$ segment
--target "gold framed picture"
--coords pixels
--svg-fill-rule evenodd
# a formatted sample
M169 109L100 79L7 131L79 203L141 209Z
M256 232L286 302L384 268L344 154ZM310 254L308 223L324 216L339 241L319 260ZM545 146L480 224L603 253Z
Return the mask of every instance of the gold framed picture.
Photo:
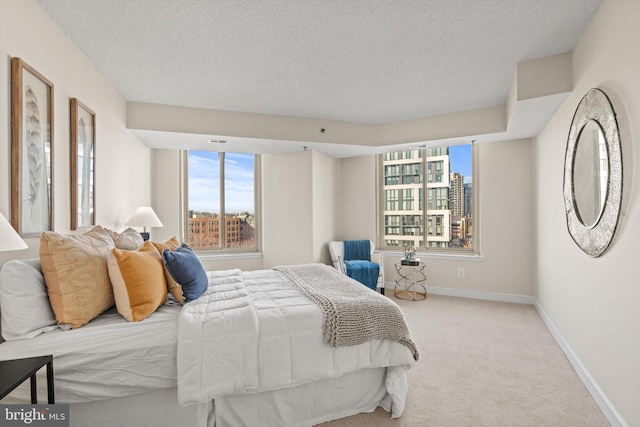
M24 237L37 237L44 231L53 230L53 208L54 204L53 181L53 95L54 91L53 84L41 74L19 58L11 58L11 119L11 222L16 231Z

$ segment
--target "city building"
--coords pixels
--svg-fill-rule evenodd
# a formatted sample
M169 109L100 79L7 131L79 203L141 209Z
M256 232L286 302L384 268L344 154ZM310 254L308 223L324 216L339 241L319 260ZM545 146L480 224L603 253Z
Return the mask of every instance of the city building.
M448 147L436 147L438 148L416 149L384 154L384 192L385 200L384 219L385 223L384 239L387 246L410 247L424 247L425 206L423 196L425 189L425 176L424 169L426 169L426 205L427 247L446 247L451 237L451 211L449 207L449 181L450 167Z
M190 212L190 216L188 219L188 242L190 246L201 249L212 248L218 248L220 244L220 217L214 214L208 213L200 213ZM243 218L233 215L225 217L225 242L224 247L237 247L250 246L254 244L254 228L247 219L249 216Z

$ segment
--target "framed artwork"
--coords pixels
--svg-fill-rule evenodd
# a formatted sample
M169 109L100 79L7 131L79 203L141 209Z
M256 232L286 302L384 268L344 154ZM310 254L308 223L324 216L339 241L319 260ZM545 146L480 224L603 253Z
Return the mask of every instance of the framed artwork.
M70 136L71 195L71 230L75 230L95 226L95 145L95 113L76 98L70 98Z
M11 119L11 221L14 228L24 237L37 237L44 231L53 230L53 118L53 84L42 75L19 58L11 58Z

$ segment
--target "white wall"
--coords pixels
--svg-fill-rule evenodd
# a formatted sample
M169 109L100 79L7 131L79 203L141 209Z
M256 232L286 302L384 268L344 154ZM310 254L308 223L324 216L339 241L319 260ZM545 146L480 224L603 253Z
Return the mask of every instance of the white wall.
M640 407L638 403L640 380L640 281L640 244L640 208L638 178L640 155L638 118L640 114L640 58L639 50L640 32L640 2L629 0L604 0L573 52L574 91L536 139L534 149L536 159L537 271L536 294L541 304L592 376L629 426L640 426ZM620 100L613 104L622 127L627 129L622 135L624 146L624 185L627 192L624 216L613 244L602 257L592 258L583 253L573 242L567 231L562 194L563 167L567 135L574 111L581 97L592 87L599 87Z
M54 230L63 233L68 232L70 227L70 115L69 98L76 97L96 113L96 222L119 231L138 205L149 205L151 198L150 150L126 129L126 102L106 79L38 5L33 0L9 1L1 0L0 5L0 91L0 151L0 210L8 219L10 212L10 91L10 57L20 57L54 84L54 140L53 145L54 165ZM26 239L30 247L25 251L0 253L0 265L9 259L38 257L39 238Z

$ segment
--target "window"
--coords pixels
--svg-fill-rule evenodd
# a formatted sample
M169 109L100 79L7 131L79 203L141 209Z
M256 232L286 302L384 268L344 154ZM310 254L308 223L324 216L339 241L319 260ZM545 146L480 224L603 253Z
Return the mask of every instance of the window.
M402 184L413 184L422 182L422 163L413 163L411 164L406 164L402 165Z
M258 207L257 199L259 184L259 156L254 154L205 151L191 151L186 152L186 175L185 208L186 226L184 239L193 249L198 250L253 251L258 249Z
M385 210L388 211L394 211L398 210L398 195L399 191L397 190L385 190L385 200L386 198L385 206Z
M474 164L473 148L471 144L460 145L415 149L383 154L379 156L380 170L385 174L379 185L383 185L380 212L382 240L386 248L415 247L422 250L453 251L474 251L473 216L473 207L474 197L472 177Z
M396 165L385 166L385 184L388 185L398 184L399 182L399 167L400 166Z

